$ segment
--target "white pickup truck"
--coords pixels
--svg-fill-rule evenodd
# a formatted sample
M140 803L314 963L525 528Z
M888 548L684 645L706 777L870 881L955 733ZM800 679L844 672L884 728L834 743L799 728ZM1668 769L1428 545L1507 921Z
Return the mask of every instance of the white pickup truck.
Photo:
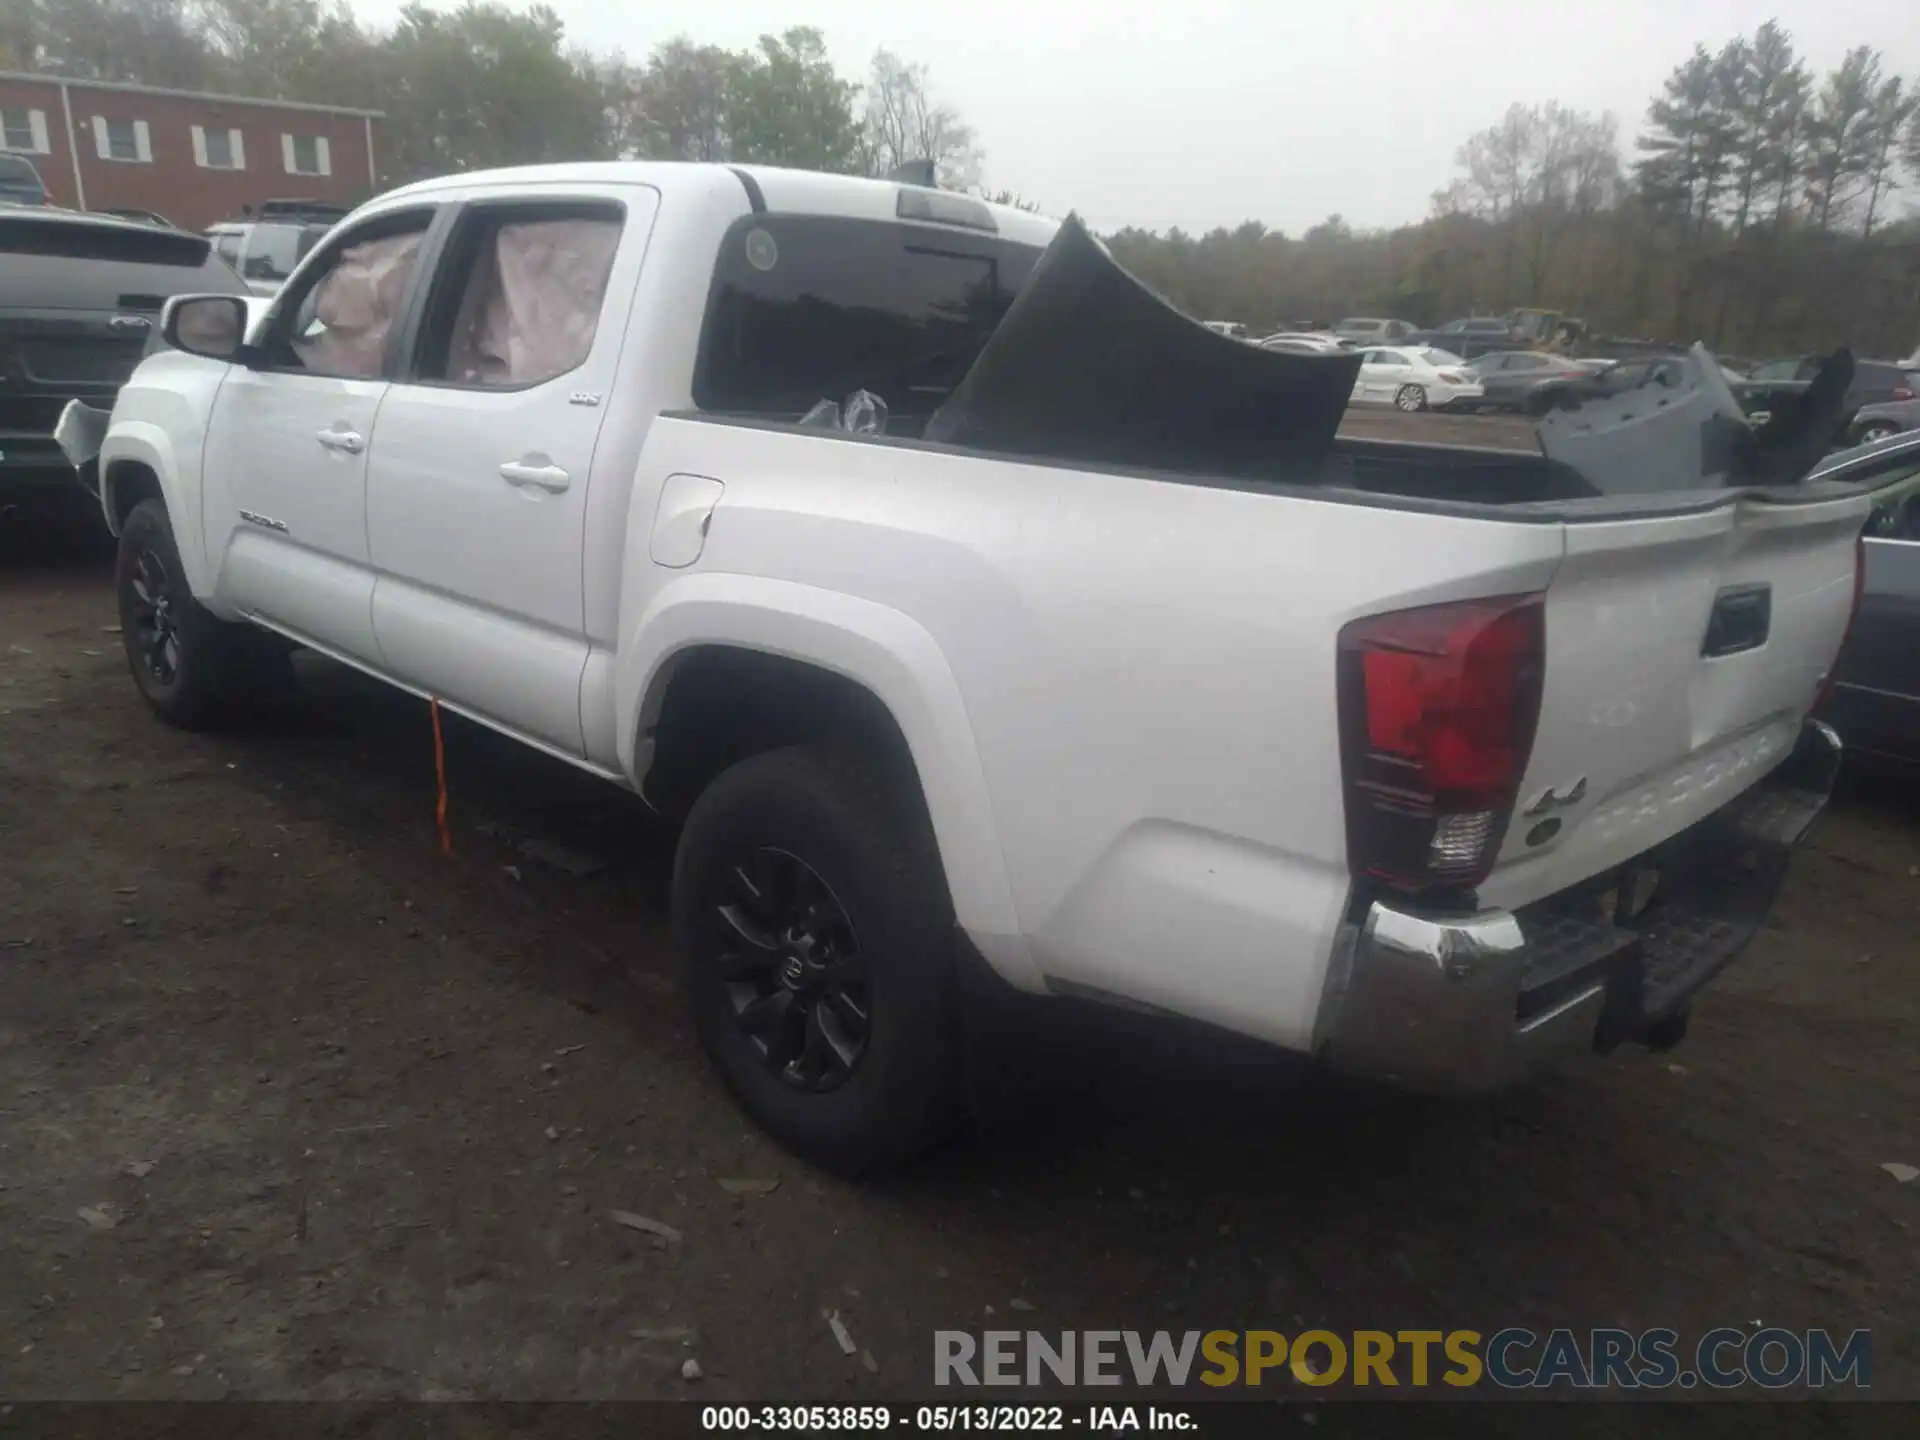
M119 394L99 466L132 676L163 720L200 727L306 646L470 717L684 816L672 890L685 990L702 1040L745 1107L783 1143L821 1163L855 1171L913 1154L954 1115L962 969L978 967L1021 991L1100 998L1201 1020L1409 1086L1482 1091L1597 1046L1677 1043L1693 993L1752 936L1839 763L1833 734L1811 720L1855 605L1865 491L1822 481L1566 495L1544 457L1340 441L1311 469L1225 477L923 438L956 378L1001 324L1060 227L1033 215L891 183L747 167L633 164L550 167L447 178L391 192L354 213L302 264L256 324L232 296L175 300L154 353ZM889 403L885 434L796 424L813 403L863 386ZM1319 365L1325 357L1272 356L1191 327L1235 364ZM1184 383L1164 367L1122 404L1135 415Z

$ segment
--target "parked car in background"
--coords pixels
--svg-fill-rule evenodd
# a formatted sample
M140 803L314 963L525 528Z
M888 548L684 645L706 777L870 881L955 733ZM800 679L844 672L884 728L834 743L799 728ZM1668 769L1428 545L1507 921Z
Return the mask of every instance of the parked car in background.
M1452 320L1434 330L1416 331L1406 337L1406 343L1419 344L1448 351L1468 360L1474 359L1484 354L1512 349L1517 343L1506 320L1499 317L1478 317Z
M253 293L266 296L275 294L294 269L346 213L342 207L303 201L267 201L254 218L219 223L206 230L219 254L245 279Z
M1480 380L1484 394L1482 408L1523 410L1538 401L1541 390L1587 378L1605 367L1605 362L1587 362L1534 352L1507 350L1484 354L1469 362L1466 369Z
M1244 339L1250 338L1245 326L1238 322L1212 320L1203 322L1204 327L1229 338Z
M1354 348L1351 342L1324 331L1287 331L1270 335L1256 342L1264 348L1286 350L1296 353L1336 353Z
M1920 398L1862 406L1855 414L1848 437L1852 444L1869 444L1909 431L1920 430Z
M1849 751L1920 769L1920 431L1831 456L1811 473L1809 480L1875 481L1885 485L1863 531L1861 596L1854 622L1839 662L1836 680L1819 713L1838 731Z
M31 161L20 155L0 154L0 203L7 203L38 206L51 204L51 196L38 171Z
M1920 370L1901 362L1856 359L1854 378L1846 396L1852 408L1913 399L1920 395ZM1747 378L1753 384L1811 381L1826 356L1803 355L1764 362L1753 369Z
M74 471L53 437L66 404L76 399L109 410L119 389L145 355L167 298L186 292L243 293L240 277L214 255L206 238L114 218L49 207L0 207L0 503L51 494L60 503L72 493Z
M150 210L135 208L106 208L92 213L101 214L128 221L170 229L177 228L171 220L164 216Z
M1338 321L1333 328L1334 333L1359 345L1387 343L1394 344L1405 342L1413 335L1415 327L1405 321L1383 318L1351 317Z
M1418 347L1371 348L1366 351L1352 395L1353 402L1391 404L1402 411L1415 412L1427 409L1467 409L1476 407L1485 398L1482 383L1458 356L1439 349Z

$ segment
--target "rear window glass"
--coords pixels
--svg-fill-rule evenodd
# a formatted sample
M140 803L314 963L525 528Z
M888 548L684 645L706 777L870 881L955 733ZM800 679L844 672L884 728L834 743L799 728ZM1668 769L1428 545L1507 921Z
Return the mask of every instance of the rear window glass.
M246 279L274 282L286 280L318 241L328 233L327 227L262 223L254 226L247 236L243 247L241 269Z
M923 417L933 411L960 380L1026 280L1042 251L1034 247L928 227L832 217L759 215L738 221L722 243L692 388L697 406L710 411L775 415L803 413L821 399L839 400L860 387L879 393L894 413Z
M29 161L19 157L0 154L0 180L37 182L39 178L37 170Z
M0 254L21 255L195 269L205 265L211 249L206 238L144 226L98 224L10 214L0 217Z

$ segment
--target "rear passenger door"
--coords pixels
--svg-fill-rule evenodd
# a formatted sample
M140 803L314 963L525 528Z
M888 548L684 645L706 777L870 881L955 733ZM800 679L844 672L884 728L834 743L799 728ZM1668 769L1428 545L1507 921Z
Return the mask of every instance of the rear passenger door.
M571 756L584 754L578 695L586 654L582 554L590 473L658 196L644 185L589 185L467 201L454 217L410 345L410 362L387 396L368 466L368 538L377 579L372 608L375 633L388 668L396 678L478 718Z

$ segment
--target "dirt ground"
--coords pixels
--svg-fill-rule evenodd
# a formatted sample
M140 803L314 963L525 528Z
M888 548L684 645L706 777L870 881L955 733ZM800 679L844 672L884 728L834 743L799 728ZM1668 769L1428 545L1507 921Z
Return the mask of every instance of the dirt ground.
M1722 1324L1873 1330L1875 1394L1920 1398L1920 1183L1898 1184L1882 1163L1920 1164L1920 809L1913 790L1856 778L1803 855L1767 932L1698 1004L1690 1040L1668 1057L1624 1050L1490 1103L1440 1104L1332 1082L1250 1044L1061 1004L1019 1020L1031 1072L986 1105L981 1135L886 1183L855 1186L811 1173L752 1132L710 1075L679 1012L665 932L671 832L613 789L456 721L448 733L455 855L436 851L429 724L422 706L324 663L305 664L301 706L237 735L186 737L150 720L125 672L104 564L26 543L0 562L0 1398L906 1398L928 1393L936 1328L1070 1328L1673 1327L1688 1337ZM685 1237L664 1247L608 1218L615 1208L667 1222ZM829 1310L857 1346L842 1354Z

